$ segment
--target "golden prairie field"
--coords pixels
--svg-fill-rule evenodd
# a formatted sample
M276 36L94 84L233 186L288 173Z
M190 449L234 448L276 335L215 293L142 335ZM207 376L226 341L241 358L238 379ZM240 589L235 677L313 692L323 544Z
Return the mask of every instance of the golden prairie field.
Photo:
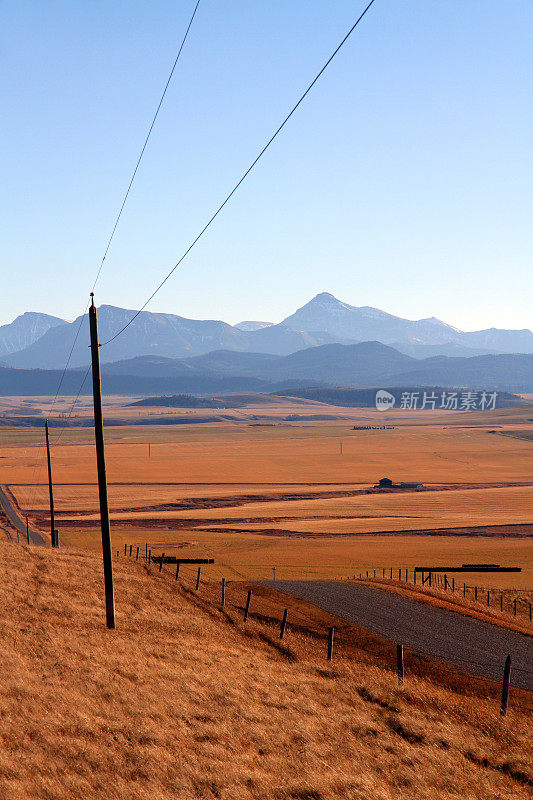
M331 663L326 662L324 635L308 636L291 626L281 646L274 626L253 616L243 625L241 599L230 584L225 612L209 599L209 585L202 584L197 594L190 581L176 583L172 576L121 557L114 563L118 629L105 629L100 557L87 550L64 549L60 551L2 543L0 564L2 691L0 695L0 796L9 800L52 800L107 799L156 800L206 798L267 800L409 800L420 798L492 800L529 798L533 781L530 756L531 712L525 695L512 688L508 717L499 717L498 687L486 682L461 684L453 675L450 689L417 672L417 663L407 653L405 684L400 688L385 651L362 631L346 630L350 646L340 644Z
M479 584L525 590L533 588L533 461L532 457L533 407L527 406L481 414L414 412L379 413L368 409L340 408L307 401L274 402L230 411L239 418L208 423L176 424L126 424L106 427L107 461L113 542L120 551L125 543L189 557L215 557L214 576L271 577L275 566L279 577L336 577L376 568L489 562L522 567L522 573L482 575ZM91 428L52 430L52 451L57 525L64 545L99 548L98 507L94 446ZM8 485L23 512L45 531L48 525L48 491L41 430L34 428L3 428L0 450L1 482ZM424 483L424 491L370 492L374 482L383 477ZM141 412L124 406L124 400L112 399L105 412L109 422L128 421ZM209 411L174 409L168 415L196 420ZM391 426L385 430L352 430L354 425ZM334 419L302 420L309 412ZM79 413L89 415L89 405Z

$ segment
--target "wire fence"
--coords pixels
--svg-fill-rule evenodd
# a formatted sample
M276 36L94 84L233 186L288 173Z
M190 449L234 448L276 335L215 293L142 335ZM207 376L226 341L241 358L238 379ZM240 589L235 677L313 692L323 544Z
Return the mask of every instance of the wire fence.
M397 670L399 685L403 684L405 674L403 645L390 643L385 648L368 646L349 632L351 623L347 622L339 629L318 621L312 607L306 610L307 601L298 607L298 597L292 597L293 602L281 611L280 599L274 600L262 591L265 587L249 588L250 580L228 582L224 578L220 581L201 579L202 565L183 563L176 570L174 579L187 596L193 597L211 610L230 611L238 615L242 614L242 623L245 627L250 618L259 625L267 626L270 636L279 625L279 640L284 639L287 628L291 633L302 634L324 643L324 651L328 661L333 660L334 638L344 657L354 658L346 648L352 647L372 657L377 657L386 668ZM415 667L420 662L426 663L431 677L443 673L451 677L465 674L474 677L498 681L501 675L502 686L501 715L506 715L511 676L511 655L501 662L488 655L486 659L464 658L454 652L437 657L426 649L418 648L408 648L410 667L418 674L425 674ZM141 553L141 545L124 545L124 555L145 564L149 570L153 568L163 577L173 576L168 567L172 565L161 551L155 555L145 542L145 553ZM520 663L514 663L512 669L518 676L518 685L530 684L533 668ZM221 594L216 598L217 590Z

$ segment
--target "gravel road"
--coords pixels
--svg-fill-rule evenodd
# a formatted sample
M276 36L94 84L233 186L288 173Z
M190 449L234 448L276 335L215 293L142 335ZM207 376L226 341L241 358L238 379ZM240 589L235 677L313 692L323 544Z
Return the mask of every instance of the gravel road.
M454 612L445 610L386 591L357 584L334 581L268 581L265 585L311 603L334 615L372 631L393 642L402 643L406 648L423 655L428 655L459 668L467 673L501 681L506 657L510 653L512 663L511 678L512 684L523 689L533 690L533 638Z
M0 487L0 504L3 510L10 522L20 533L26 539L26 522L21 517L13 505L4 487ZM30 540L37 545L46 545L47 543L45 539L40 532L30 526L29 530Z

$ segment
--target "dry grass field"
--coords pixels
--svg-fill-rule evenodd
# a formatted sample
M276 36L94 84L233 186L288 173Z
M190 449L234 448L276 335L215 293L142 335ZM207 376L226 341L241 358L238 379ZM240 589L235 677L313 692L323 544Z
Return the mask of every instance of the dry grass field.
M277 400L270 405L263 402L237 410L242 419L200 424L124 425L106 428L108 478L114 544L120 550L126 542L180 553L185 557L212 556L217 562L214 575L230 577L271 577L274 565L280 577L336 577L385 566L410 568L426 563L437 565L485 562L522 566L522 574L467 576L467 582L525 591L533 587L533 481L531 444L533 407L526 406L481 414L402 412L380 414L370 409L346 409L314 403L313 410L344 418L308 421L283 419L291 412L309 412L308 402ZM53 465L57 522L64 545L99 548L98 507L93 439L90 427L52 431ZM41 430L36 428L1 428L0 481L10 489L23 512L45 531L48 524L48 492ZM373 494L371 486L381 477L424 483L424 490ZM125 399L112 398L105 410L110 421L141 412L125 407ZM168 413L196 418L207 410L174 409ZM353 430L354 425L390 425L388 430ZM47 405L41 397L24 403L35 411ZM270 415L275 420L258 425L258 416ZM87 416L91 406L86 402L79 414Z
M331 664L325 660L324 637L291 627L282 647L269 621L253 616L245 627L231 586L225 614L209 598L209 586L204 584L198 597L188 582L177 584L168 572L158 573L124 558L115 559L117 631L105 630L100 558L87 550L52 550L4 543L0 560L2 613L0 647L3 667L0 682L0 796L6 800L100 800L155 800L205 798L274 800L411 800L415 798L490 800L530 798L533 779L531 760L531 715L525 695L512 688L509 715L500 718L497 685L450 678L452 685L419 672L416 661L407 656L405 685L400 688L378 645L362 632L348 631Z

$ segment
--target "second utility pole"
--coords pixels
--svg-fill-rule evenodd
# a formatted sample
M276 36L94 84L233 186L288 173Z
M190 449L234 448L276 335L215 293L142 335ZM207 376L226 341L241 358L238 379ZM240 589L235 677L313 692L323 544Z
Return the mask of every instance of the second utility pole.
M54 506L53 489L51 465L51 460L49 438L48 420L46 418L45 423L45 431L47 455L48 475L49 490L50 512L51 538L51 543L52 547L56 547L55 534L55 521Z
M89 316L91 351L95 434L101 525L106 610L107 628L115 628L115 614L110 529L104 442L99 350L97 318L97 312L94 303L94 296L91 291L91 305L89 309Z

